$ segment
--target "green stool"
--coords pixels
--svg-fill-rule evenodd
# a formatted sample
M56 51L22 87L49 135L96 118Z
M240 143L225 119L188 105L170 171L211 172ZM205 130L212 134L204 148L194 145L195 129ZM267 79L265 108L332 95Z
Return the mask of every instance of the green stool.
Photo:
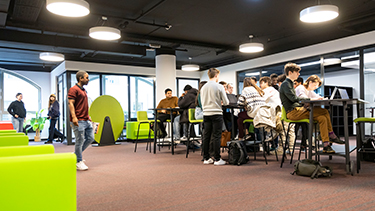
M151 124L155 121L153 120L148 120L147 111L137 111L137 117L138 127L136 139L134 152L136 152L137 148L137 146L139 135L140 128L142 124L147 124L148 126L148 136L146 148L146 152L148 150L148 146L150 142L149 152L151 153L151 133Z
M363 141L365 137L363 135L361 131L362 131L361 125L363 125L366 123L375 123L375 118L371 117L360 117L358 118L357 118L352 122L356 123L356 143L357 147L356 151L357 161L357 173L359 173L360 167L361 169L360 162L363 157L363 153L375 153L374 149L369 148L365 148L363 145Z
M203 123L203 119L201 120L196 120L195 117L195 108L192 108L188 110L189 125L188 132L187 142L186 147L187 147L186 152L186 158L188 158L190 142L191 134L190 135L191 129L194 125ZM195 150L193 147L193 152L195 152ZM203 135L202 136L202 141L203 139ZM203 134L203 132L201 133Z

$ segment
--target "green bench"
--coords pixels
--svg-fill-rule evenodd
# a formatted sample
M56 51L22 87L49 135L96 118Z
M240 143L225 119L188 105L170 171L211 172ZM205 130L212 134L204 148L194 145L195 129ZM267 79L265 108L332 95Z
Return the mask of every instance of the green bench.
M23 133L0 133L0 136L25 136L25 134Z
M137 139L137 133L139 122L134 122L128 121L130 122L126 122L126 138L129 139ZM139 139L148 139L149 128L148 124L141 124L139 132ZM154 134L152 130L151 132L151 139L155 138L154 137Z
M26 146L0 147L0 169L1 189L0 194L1 210L59 210L63 211L72 210L76 210L76 156L72 153L62 153L54 154L54 149L52 145L38 145L36 146Z
M9 136L0 136L0 147L9 146L18 146L27 145L29 144L29 140L28 136L24 135L13 135Z
M5 133L17 133L17 131L15 130L0 130L0 134Z

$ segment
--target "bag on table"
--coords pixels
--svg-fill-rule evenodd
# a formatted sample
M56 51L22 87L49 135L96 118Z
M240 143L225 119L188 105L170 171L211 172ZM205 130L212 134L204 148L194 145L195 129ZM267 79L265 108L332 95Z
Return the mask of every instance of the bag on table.
M227 147L227 142L231 140L231 132L225 131L223 133L222 131L221 141L221 145L219 146L223 147Z
M305 159L301 161L296 161L294 164L294 172L290 174L294 175L296 173L297 175L304 176L308 176L312 179L320 177L318 176L331 177L332 175L332 169L328 166L322 166L320 162L310 159Z
M242 141L231 141L230 145L229 143L228 160L229 164L236 165L246 164L249 160L249 156L247 154L245 143Z

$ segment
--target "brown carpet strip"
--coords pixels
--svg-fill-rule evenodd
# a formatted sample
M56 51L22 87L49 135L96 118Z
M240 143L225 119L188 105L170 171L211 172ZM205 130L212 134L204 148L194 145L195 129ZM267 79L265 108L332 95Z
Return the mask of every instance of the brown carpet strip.
M344 157L334 157L330 161L326 155L321 157L322 164L331 166L333 170L333 178L321 178L312 180L308 177L294 176L289 174L293 171L293 165L289 163L290 155L283 168L279 168L280 162L272 155L268 156L269 164L265 164L263 157L258 153L257 160L250 154L251 161L247 164L240 166L227 165L223 166L203 165L201 161L200 150L190 154L189 158L185 158L185 145L178 145L173 156L167 146L163 148L154 155L145 150L146 143L139 143L137 153L133 152L135 144L123 141L121 145L88 148L83 155L90 170L82 172L77 172L77 205L79 211L142 210L375 210L375 163L362 162L362 170L353 176L346 174ZM55 143L56 152L74 152L74 146L67 146L59 143ZM227 159L227 152L223 152L222 157ZM355 156L353 152L351 157L355 160Z

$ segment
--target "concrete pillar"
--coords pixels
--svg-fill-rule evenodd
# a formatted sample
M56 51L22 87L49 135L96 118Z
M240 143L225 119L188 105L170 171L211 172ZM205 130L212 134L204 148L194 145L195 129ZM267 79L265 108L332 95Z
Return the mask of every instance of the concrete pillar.
M165 94L164 92L166 88L168 88L172 89L172 95L175 96L177 95L176 84L176 57L174 54L174 50L173 52L173 56L170 51L169 54L165 54L165 52L161 52L159 55L157 50L156 55L156 106L157 106L161 99L165 98Z

